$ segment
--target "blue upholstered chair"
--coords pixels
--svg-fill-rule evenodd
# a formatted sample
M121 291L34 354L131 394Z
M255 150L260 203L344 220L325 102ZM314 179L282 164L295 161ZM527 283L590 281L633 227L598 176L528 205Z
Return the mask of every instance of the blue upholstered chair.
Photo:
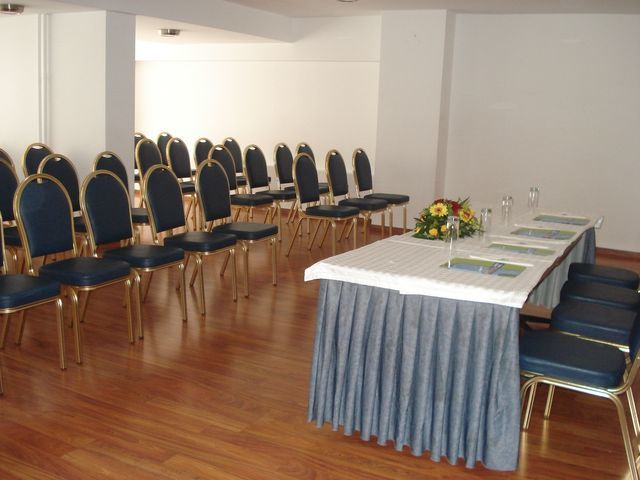
M22 162L23 172L25 177L38 172L38 167L45 157L53 153L53 152L47 145L40 143L33 143L26 148L23 157L23 164Z
M579 282L568 280L562 287L560 297L562 301L573 300L604 305L612 307L636 311L640 311L640 293L632 289L601 283L589 283Z
M573 336L546 330L527 331L520 340L520 367L522 376L527 378L521 389L522 403L524 410L523 430L528 430L536 387L541 383L609 399L615 405L632 478L638 480L635 445L631 438L623 404L619 397L626 393L635 432L640 428L631 388L640 367L640 325L636 322L630 333L628 345L631 363L627 363L624 353L616 347L589 341Z
M621 268L579 262L575 262L570 265L568 273L568 279L575 282L592 283L600 283L635 290L637 291L640 283L640 276L634 271Z
M196 141L194 149L194 156L195 164L196 168L202 163L208 159L209 153L214 146L212 141L205 137L201 137Z
M17 250L22 247L21 241L15 221L13 206L14 197L19 183L14 169L10 164L5 161L0 159L0 213L3 219L4 243L6 248L11 254L13 266L13 271L17 272L20 271L18 264Z
M189 218L189 214L193 211L193 221L194 229L196 229L196 217L195 208L196 204L195 185L193 179L189 151L184 141L177 137L173 137L169 141L166 148L168 165L176 176L179 181L180 187L184 197L188 200L188 204L185 218Z
M15 212L25 254L27 273L34 275L36 270L33 259L50 255L61 255L68 251L72 254L69 258L42 265L39 270L40 277L59 282L67 291L72 303L72 311L76 350L76 363L82 363L82 348L80 328L79 292L87 291L86 307L90 292L106 286L121 283L125 285L125 295L127 307L128 329L129 342L134 343L130 298L130 268L128 263L118 260L78 256L78 250L74 239L75 235L71 200L64 186L54 177L44 174L36 174L28 177L20 185L16 193Z
M0 339L0 347L4 348L10 314L19 313L19 322L15 336L15 343L20 345L23 333L26 311L31 308L50 303L55 303L57 322L56 326L59 354L59 367L64 370L66 365L63 316L62 300L60 294L60 283L54 280L21 274L7 274L7 268L3 233L0 229L0 268L1 272L0 279L0 312L4 317Z
M384 193L374 192L372 174L370 163L366 153L361 147L354 150L352 159L354 179L355 179L357 196L359 197L385 200L389 206L389 224L390 234L392 234L393 228L393 208L402 207L403 211L403 229L407 231L407 206L410 200L409 195L400 194Z
M15 165L12 158L11 157L6 151L1 148L0 149L0 160L5 162L11 166L15 173Z
M295 191L295 187L293 177L293 156L289 147L284 143L278 143L274 148L274 153L273 153L279 187L282 189ZM294 214L297 210L297 197L294 204L290 208L286 223L289 223L293 220Z
M249 297L249 251L252 244L258 242L269 242L272 250L272 284L277 285L277 256L276 247L278 231L277 226L269 224L261 224L250 222L237 222L231 221L231 205L229 193L229 181L224 168L220 163L214 160L210 160L199 166L196 176L196 186L200 205L201 205L203 225L212 232L223 234L233 234L237 239L243 252L245 297Z
M307 154L312 161L315 166L316 164L316 159L313 151L309 144L305 142L299 142L296 147L296 156L302 153ZM329 190L329 184L326 182L319 182L318 185L321 199L326 196L328 198L330 193Z
M167 148L169 141L174 137L167 132L162 132L158 135L156 143L160 153L162 162L165 165L169 165L168 160Z
M102 170L109 171L114 174L120 179L124 186L128 189L128 175L127 170L119 156L113 152L109 151L105 151L100 153L99 153L94 161L93 171ZM131 219L139 239L139 230L141 227L149 225L149 220L146 208L138 207L131 207Z
M134 233L131 219L130 202L126 187L116 175L106 170L97 170L86 177L81 190L81 205L86 218L89 235L90 252L96 257L99 246L118 242L123 246L103 251L103 257L127 262L132 269L134 290L137 298L135 303L138 323L138 338L144 338L144 327L142 305L144 298L141 287L143 274L148 273L150 277L158 270L177 267L180 277L180 297L182 317L183 321L187 321L184 253L183 249L167 246L134 244ZM150 285L151 277L146 284Z
M79 254L82 255L88 243L87 232L83 217L81 215L81 211L79 195L79 182L77 172L74 165L68 158L63 155L57 154L51 154L43 159L38 168L38 173L50 175L59 180L66 190L71 202L74 215L73 219L74 223L74 230L80 241L80 247Z
M235 182L239 190L244 190L244 188L247 184L247 180L244 175L243 168L243 163L242 150L237 141L232 137L228 137L223 140L223 144L227 149L231 155L234 162L234 166L235 170L236 178ZM230 183L231 185L231 178Z
M328 152L326 158L326 170L329 183L331 203L336 203L342 206L348 206L358 208L363 219L363 243L367 244L367 236L369 224L372 215L379 212L381 216L381 235L384 236L385 224L385 214L387 210L388 204L386 200L375 198L350 198L348 180L345 164L341 155L337 150L333 149Z
M273 212L277 216L278 232L278 239L281 240L281 231L282 227L281 214L281 202L295 202L296 198L295 190L279 189L271 189L266 160L263 153L259 147L255 145L250 145L245 149L244 156L244 165L249 193L259 193L271 197L273 204L271 219L273 223Z
M258 193L240 193L236 182L238 178L235 173L235 165L233 157L230 151L224 145L216 145L211 150L208 158L217 161L222 165L228 178L231 205L236 208L236 213L233 219L235 221L239 218L241 211L245 212L245 219L248 221L252 219L255 207L263 207L267 208L264 221L267 222L270 214L269 207L273 204L272 197L267 195Z
M183 249L188 255L187 262L192 256L197 264L189 284L193 285L197 275L200 274L200 312L203 316L206 312L204 293L204 278L202 274L202 267L204 258L209 255L219 253L227 253L233 258L232 285L233 300L237 298L235 271L235 254L236 236L229 233L214 233L202 231L195 231L173 234L173 230L186 228L186 221L182 204L182 193L176 176L169 168L163 165L156 165L149 170L143 181L144 185L143 190L147 207L151 221L152 232L154 243L160 244L160 233L168 232L164 239L164 245Z
M135 151L138 144L141 140L146 138L147 137L143 134L139 132L135 132L134 135L134 182L139 184L141 180L141 178L138 171L137 166L135 163Z
M310 251L321 224L327 224L327 229L331 226L332 236L332 255L336 254L336 234L337 222L346 222L350 221L355 229L357 222L360 211L355 207L340 205L319 205L320 199L317 172L315 165L310 157L305 153L297 155L294 161L293 172L299 217L286 254L288 257L303 219L318 220L308 246ZM357 247L357 235L353 235L353 248Z
M158 146L151 140L147 138L140 140L136 146L135 153L135 162L139 173L142 180L146 173L152 166L163 164L163 160Z

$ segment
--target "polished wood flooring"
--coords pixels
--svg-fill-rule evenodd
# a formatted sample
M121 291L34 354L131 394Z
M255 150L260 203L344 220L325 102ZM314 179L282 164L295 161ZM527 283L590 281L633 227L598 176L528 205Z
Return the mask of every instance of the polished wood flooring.
M541 412L545 390L540 392L530 431L521 437L520 465L517 472L492 472L479 465L473 470L429 460L428 454L417 458L407 452L346 436L327 425L320 429L306 420L308 382L315 325L315 310L318 282L303 282L303 269L331 253L328 240L322 249L305 250L306 234L295 246L289 259L284 256L290 229L285 228L278 261L278 287L271 286L268 245L257 244L251 252L251 297L232 302L229 273L222 279L218 273L223 258L210 258L205 268L207 316L198 315L195 289L188 290L188 323L181 323L175 272L157 272L145 306L145 339L131 346L127 341L125 311L121 304L122 288L109 288L92 295L83 329L85 353L83 366L74 364L71 329L66 330L68 370L58 370L54 307L41 307L29 313L22 346L13 344L14 324L0 357L4 373L5 396L0 399L0 479L429 479L438 478L619 479L628 477L626 460L613 406L605 400L559 391L556 395L552 419L544 422ZM339 251L350 248L350 241L341 241ZM636 257L630 266L639 270L640 262ZM617 264L629 262L611 257Z

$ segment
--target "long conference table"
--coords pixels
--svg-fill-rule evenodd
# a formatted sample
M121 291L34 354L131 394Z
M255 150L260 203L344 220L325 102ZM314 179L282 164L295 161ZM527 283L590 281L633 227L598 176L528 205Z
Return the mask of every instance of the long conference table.
M305 271L305 281L321 279L318 299L316 332L312 364L308 418L319 426L329 422L335 431L342 427L345 436L358 432L364 441L375 437L380 446L392 442L398 451L407 446L415 456L428 451L435 462L444 457L453 465L461 458L470 469L478 462L494 470L516 470L518 462L520 411L519 388L519 311L527 301L551 308L558 303L560 289L566 278L570 262L595 262L595 218L551 212L519 215L510 225L494 225L489 236L457 240L452 261L444 242L414 238L411 233L390 237L314 264Z

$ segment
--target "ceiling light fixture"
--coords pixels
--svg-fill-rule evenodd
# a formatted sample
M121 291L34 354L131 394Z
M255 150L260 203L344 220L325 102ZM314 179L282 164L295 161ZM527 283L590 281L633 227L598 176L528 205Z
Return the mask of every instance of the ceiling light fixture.
M338 2L345 3L354 3L358 0L338 0Z
M158 29L158 34L162 37L176 37L180 35L181 31L180 29L168 28L160 28L162 29Z
M24 11L24 5L12 3L4 3L0 5L0 14L13 15L21 15Z

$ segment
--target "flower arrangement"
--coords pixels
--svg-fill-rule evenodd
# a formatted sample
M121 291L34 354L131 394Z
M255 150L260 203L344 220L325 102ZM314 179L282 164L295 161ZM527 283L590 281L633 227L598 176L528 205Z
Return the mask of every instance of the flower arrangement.
M455 201L447 199L438 199L428 206L420 213L420 217L415 219L416 221L414 236L421 238L432 239L445 239L447 230L447 217L452 215L460 218L459 236L460 238L472 236L480 229L479 223L469 203L469 198L465 198L467 199Z

